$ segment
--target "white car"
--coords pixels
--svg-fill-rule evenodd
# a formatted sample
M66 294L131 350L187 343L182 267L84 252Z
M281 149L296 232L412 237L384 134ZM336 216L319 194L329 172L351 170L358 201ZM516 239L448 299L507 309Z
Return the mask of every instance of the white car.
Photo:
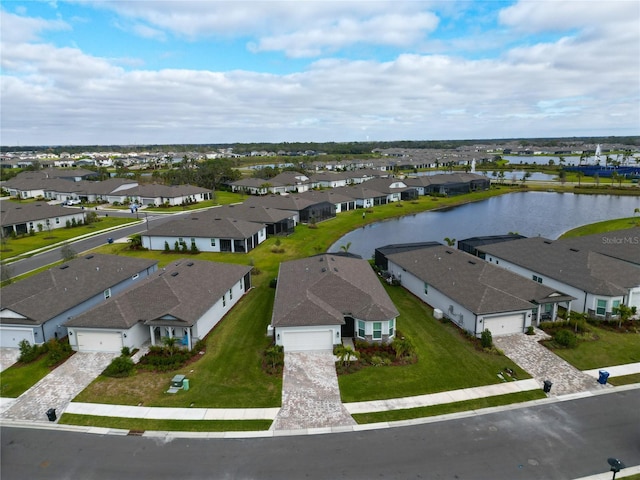
M81 200L77 199L69 199L63 204L70 206L74 205L81 204Z

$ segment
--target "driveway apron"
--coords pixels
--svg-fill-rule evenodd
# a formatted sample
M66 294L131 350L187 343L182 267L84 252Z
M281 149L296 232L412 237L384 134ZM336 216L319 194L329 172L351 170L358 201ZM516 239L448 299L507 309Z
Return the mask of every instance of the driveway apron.
M19 349L6 347L0 347L0 372L8 368L15 363L16 363L20 353Z
M273 429L278 430L289 430L356 425L355 422L343 406L341 401L335 366L335 357L331 351L325 352L285 352L285 363L283 377L282 406L274 422Z
M505 355L534 377L542 385L545 380L552 381L550 395L554 396L571 394L609 387L609 385L601 385L593 378L577 369L537 342L550 338L547 334L536 328L536 335L517 334L497 337L493 338L496 347L503 351Z
M118 353L98 353L76 352L69 359L46 376L19 397L1 414L2 418L18 420L47 421L47 411L51 408L55 409L58 418L72 399L76 396L98 376Z

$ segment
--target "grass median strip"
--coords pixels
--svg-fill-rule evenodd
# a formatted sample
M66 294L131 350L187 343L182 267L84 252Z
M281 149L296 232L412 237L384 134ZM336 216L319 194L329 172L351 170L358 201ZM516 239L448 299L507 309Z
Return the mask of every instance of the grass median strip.
M138 419L115 417L103 417L99 416L68 414L64 413L58 423L69 425L87 426L142 431L175 431L194 432L267 431L272 424L272 420L172 420Z
M541 390L532 390L534 391L521 392L498 396L476 399L446 404L415 408L358 414L354 414L353 417L358 424L362 424L399 421L425 417L436 416L466 411L475 410L524 402L546 398L546 394Z

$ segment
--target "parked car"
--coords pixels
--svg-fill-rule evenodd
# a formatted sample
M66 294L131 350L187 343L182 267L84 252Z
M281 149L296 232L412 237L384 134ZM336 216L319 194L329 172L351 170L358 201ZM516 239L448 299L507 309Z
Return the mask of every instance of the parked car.
M81 204L81 200L77 199L70 199L63 202L63 205L67 205L70 206L74 205Z

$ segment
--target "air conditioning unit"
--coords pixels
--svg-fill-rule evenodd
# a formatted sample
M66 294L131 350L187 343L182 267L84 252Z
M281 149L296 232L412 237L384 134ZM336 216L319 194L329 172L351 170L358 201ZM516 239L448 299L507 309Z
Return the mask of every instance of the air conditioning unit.
M443 314L442 310L438 309L434 309L433 313L434 317L434 318L438 319L442 319L443 318Z

